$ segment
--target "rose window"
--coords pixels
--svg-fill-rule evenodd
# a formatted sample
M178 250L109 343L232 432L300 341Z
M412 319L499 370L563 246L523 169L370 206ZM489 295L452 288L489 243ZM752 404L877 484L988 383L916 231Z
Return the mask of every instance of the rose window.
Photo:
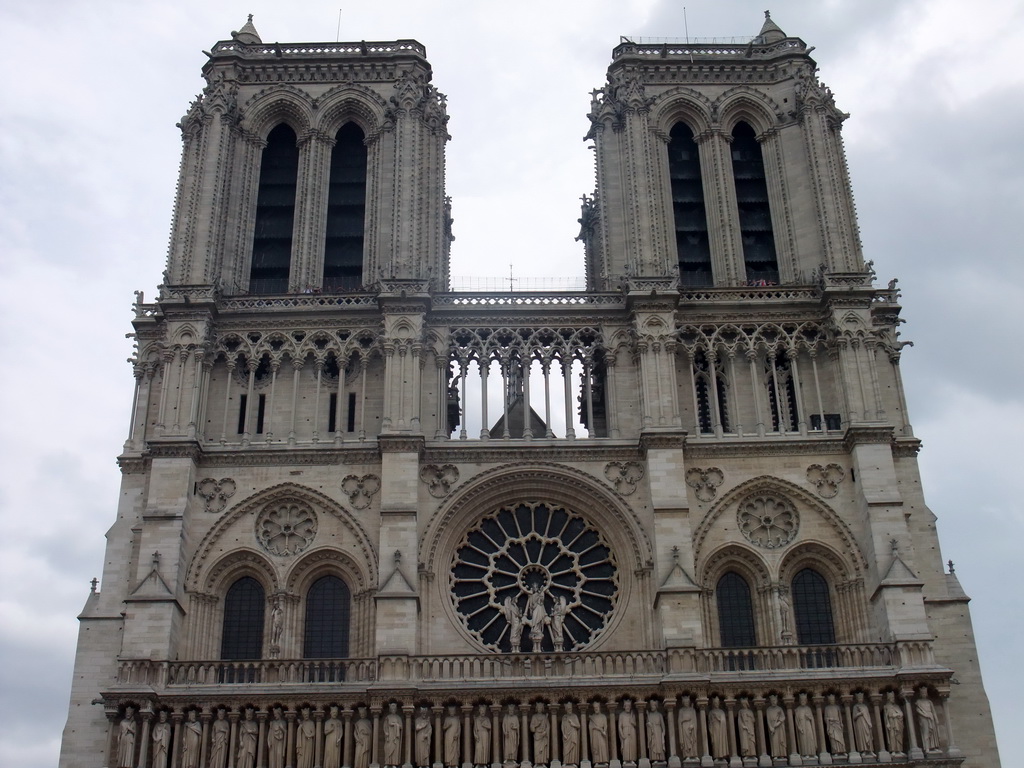
M553 508L542 503L524 504L500 509L483 518L475 528L466 534L456 551L451 570L452 593L456 611L468 631L488 648L508 652L549 652L583 648L606 628L617 594L617 573L612 552L598 531L578 515L562 508Z
M256 538L266 551L274 555L283 556L294 555L306 549L313 540L317 531L317 519L312 509L304 503L292 501L265 508L256 520Z
M737 519L739 529L751 543L769 549L779 548L791 542L795 537L799 528L799 517L796 509L788 499L771 495L760 494L749 497L739 504Z

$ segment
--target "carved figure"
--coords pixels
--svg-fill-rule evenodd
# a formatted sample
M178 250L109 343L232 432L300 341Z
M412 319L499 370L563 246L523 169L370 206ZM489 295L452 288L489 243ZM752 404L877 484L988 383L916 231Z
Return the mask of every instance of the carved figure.
M715 696L711 698L711 704L708 713L708 727L711 745L711 757L716 758L729 758L729 751L726 713L721 709L719 697Z
M921 747L926 752L939 751L939 744L936 714L933 703L930 701L928 687L922 686L919 691L919 695L915 702L914 707L917 715Z
M402 717L398 712L398 706L396 702L391 702L383 724L384 736L384 743L383 758L385 766L398 766L402 764L401 752L403 724Z
M511 652L516 653L520 651L522 639L523 619L522 613L512 597L506 597L503 608L504 615L509 625L509 639Z
M529 618L523 620L530 628L529 634L533 647L533 652L540 652L545 625L550 623L544 604L544 593L535 585L531 590L527 602L526 612Z
M665 761L665 723L664 716L658 708L657 701L652 700L648 702L648 710L646 724L648 755L651 761Z
M273 707L273 717L268 725L267 734L268 764L270 768L285 768L285 752L287 744L287 725L281 707Z
M779 595L779 603L781 626L781 637L784 642L790 639L792 635L790 625L791 608L788 597L784 592L780 590Z
M160 710L157 723L153 726L151 735L152 745L152 764L153 768L167 768L172 733L170 724L167 719L167 710Z
M254 719L254 711L251 707L246 709L244 718L239 724L239 737L238 756L236 762L237 768L254 768L256 756L259 728Z
M415 739L416 743L415 754L416 765L422 768L431 765L430 754L430 750L432 735L432 728L429 715L429 711L427 707L420 707L414 723Z
M562 764L568 766L576 766L579 762L580 738L581 726L579 716L574 710L572 701L565 703L560 726L562 741Z
M519 758L518 753L519 749L520 731L520 725L515 703L509 703L502 720L503 752L503 757L506 762L518 762Z
M447 766L457 766L459 763L459 744L461 733L461 725L455 705L449 705L447 711L448 713L443 722L444 752L444 764Z
M323 768L340 768L343 731L343 725L338 718L338 706L331 706L329 710L329 716L324 722L322 728L325 740L323 756Z
M864 701L864 696L863 692L857 692L852 710L854 741L857 750L863 755L874 754L873 735L873 726L870 709Z
M816 756L817 750L813 711L808 704L807 694L801 693L798 698L798 704L794 711L794 725L796 733L798 750L801 755L807 757Z
M830 750L833 755L845 754L847 751L840 707L836 703L836 699L833 694L829 694L823 712L824 716L825 732L829 742Z
M622 763L630 762L636 763L638 751L636 717L632 709L632 703L631 699L624 699L623 704L623 710L618 714L617 723Z
M768 731L770 748L772 757L787 757L786 740L785 713L782 707L778 705L778 696L772 693L769 697L769 704L765 712Z
M564 596L559 596L553 606L550 620L553 648L556 652L564 650L565 646L564 635L564 625L565 619L568 614L568 608L566 600Z
M372 723L367 717L367 710L366 706L360 706L357 711L358 717L354 725L353 731L354 753L354 768L369 768L370 748L372 733Z
M744 757L752 757L756 756L755 727L756 723L754 712L750 709L750 703L748 697L742 697L739 702L739 709L737 715L738 744L740 755Z
M529 728L533 741L533 765L545 765L549 762L550 736L549 716L545 711L545 706L543 702L538 701L535 706L535 711L530 720Z
M488 713L487 704L479 704L473 723L474 751L474 766L487 766L490 761L490 747L492 727L492 723Z
M602 712L600 702L595 700L592 704L592 712L588 719L588 730L592 762L596 765L603 765L609 763L608 732L608 716Z
M226 718L226 712L224 708L218 708L212 727L212 732L209 768L223 768L227 757L230 732L230 725Z
M883 708L883 717L887 735L890 753L903 753L904 726L904 714L895 700L895 693L888 690Z
M678 720L681 744L682 758L698 758L697 743L697 714L692 705L692 699L688 696L683 696L678 716Z
M183 728L182 745L182 768L198 768L200 755L200 749L202 741L202 726L197 717L196 710L188 710Z
M315 758L315 752L316 726L310 715L310 710L307 706L301 709L301 719L297 727L295 747L296 751L296 768L314 768Z
M117 768L134 768L135 761L134 756L135 750L136 732L135 709L131 706L126 706L124 716L120 724L117 753Z
M271 642L273 646L279 646L280 644L283 632L283 610L279 602L274 604L271 614Z

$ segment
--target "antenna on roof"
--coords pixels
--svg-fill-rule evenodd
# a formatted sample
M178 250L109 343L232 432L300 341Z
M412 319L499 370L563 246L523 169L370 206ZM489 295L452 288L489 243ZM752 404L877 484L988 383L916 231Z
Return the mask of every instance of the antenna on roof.
M683 9L684 23L684 30L687 47L689 48L690 40L689 42L688 25L686 9L684 5ZM691 64L693 64L693 56L692 51L688 51Z
M338 17L338 21L336 38L336 42L340 42L340 32L341 20L342 10L343 9L339 8Z

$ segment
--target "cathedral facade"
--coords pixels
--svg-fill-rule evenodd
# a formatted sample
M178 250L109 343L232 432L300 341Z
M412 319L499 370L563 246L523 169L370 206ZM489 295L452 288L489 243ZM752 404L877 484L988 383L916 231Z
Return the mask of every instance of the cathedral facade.
M118 768L371 768L785 766L847 764L999 766L993 728L977 660L966 595L942 563L933 515L924 500L900 370L900 297L894 281L882 288L862 254L841 136L844 114L818 79L810 48L766 19L759 35L739 45L621 41L588 116L597 180L580 213L587 289L557 292L452 292L449 287L451 204L445 193L446 99L434 86L424 47L416 41L264 45L251 22L213 47L203 71L207 86L182 119L183 150L167 266L156 302L135 304L135 391L116 519L109 533L101 590L95 584L83 612L61 765Z

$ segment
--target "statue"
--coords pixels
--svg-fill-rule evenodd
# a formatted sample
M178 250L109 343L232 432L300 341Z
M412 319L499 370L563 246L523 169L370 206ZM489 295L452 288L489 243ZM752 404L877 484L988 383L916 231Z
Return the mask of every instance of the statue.
M254 709L250 707L245 710L244 718L239 724L239 742L237 759L235 764L237 768L255 768L256 757L259 728L254 719Z
M281 707L273 707L273 717L268 725L267 734L268 764L270 768L285 768L285 754L287 743L287 725Z
M784 644L788 644L792 637L792 633L790 624L791 608L788 597L781 588L779 591L779 603L781 626L781 638Z
M700 758L697 745L697 714L692 705L692 699L688 696L683 696L678 716L678 720L681 743L680 747L683 758Z
M316 753L315 743L316 739L316 726L310 715L309 707L303 707L301 711L301 719L297 727L295 749L296 747L296 768L314 768Z
M507 707L507 711L502 720L503 752L504 762L519 762L520 723L515 703L509 703Z
M202 724L198 721L196 710L190 709L187 714L183 728L182 747L182 768L198 768L202 738Z
M527 601L526 612L529 618L523 620L530 628L529 634L532 644L532 652L540 652L543 639L544 627L550 622L544 604L544 594L537 585L530 589Z
M556 652L565 650L564 629L564 625L565 619L568 614L568 608L566 600L564 596L559 596L553 605L551 617L551 629L553 648Z
M529 728L533 741L533 765L545 765L549 762L550 740L550 732L549 717L545 710L544 702L538 701L535 705L535 711L529 722Z
M834 694L828 694L823 712L824 718L825 731L830 747L830 752L834 755L846 754L847 750L845 742L845 736L840 707L836 704L836 698Z
M564 712L561 719L560 727L562 739L562 764L568 766L576 766L579 762L581 724L578 714L574 712L573 704L570 700L564 704Z
M402 717L398 712L398 706L396 702L391 702L388 709L388 713L385 717L383 725L384 737L383 762L385 766L402 766L402 740L403 724Z
M870 709L864 701L864 692L857 692L854 697L855 701L852 710L854 741L857 750L863 755L874 754L873 735L873 726Z
M721 709L719 697L713 695L708 713L708 727L711 745L711 756L716 759L729 757L729 750L727 720L726 713Z
M933 752L940 750L939 744L936 713L933 704L930 700L927 686L922 686L919 691L919 695L915 702L914 707L917 715L921 747L926 752Z
M741 757L756 757L756 746L755 733L756 721L754 712L750 709L750 703L748 697L741 697L739 701L739 709L737 715L737 723L739 752Z
M276 602L271 612L271 644L279 647L283 632L283 610L279 602Z
M888 691L883 709L883 718L888 740L889 752L896 754L903 754L904 725L904 714L895 700L895 695L893 691Z
M786 716L784 710L778 704L778 696L772 693L769 697L769 704L765 712L767 723L771 757L787 757L786 736Z
M503 606L503 613L509 626L509 639L511 652L516 653L520 652L522 639L523 619L522 613L518 606L512 597L506 597Z
M442 728L444 741L444 765L449 766L458 766L459 762L459 744L461 733L461 724L455 705L449 705L447 709L448 713L444 719Z
M153 726L151 735L152 747L152 768L167 768L172 735L171 724L167 721L167 710L160 710L157 723Z
M372 727L371 721L367 717L367 706L359 706L357 712L358 717L354 725L353 731L354 753L353 768L369 768Z
M817 747L813 711L808 704L807 694L801 693L798 698L798 704L794 711L794 725L796 733L799 754L806 757L812 757L817 755Z
M230 731L230 725L226 718L226 712L224 708L218 708L212 727L212 735L209 768L224 768L227 756Z
M635 714L632 710L632 701L628 698L623 700L623 709L618 715L617 724L621 755L623 763L636 763L638 745L637 740L637 730Z
M430 751L432 736L432 728L429 715L429 711L427 707L421 706L415 719L414 726L416 746L415 751L416 765L420 768L425 768L431 765Z
M339 710L337 706L331 706L329 710L329 717L324 721L322 729L325 741L323 756L323 768L340 768L342 752L343 725L338 717Z
M646 724L648 755L652 762L664 762L666 758L665 753L665 721L656 701L652 699L648 703L648 710Z
M126 706L124 716L120 724L117 753L117 768L135 768L135 750L136 732L135 709L131 706Z
M486 704L479 704L473 723L474 751L474 766L487 766L490 762L490 749L492 729L492 724Z
M606 765L609 761L608 730L608 717L601 710L601 701L593 701L592 706L592 713L588 719L588 730L592 763L596 765Z

